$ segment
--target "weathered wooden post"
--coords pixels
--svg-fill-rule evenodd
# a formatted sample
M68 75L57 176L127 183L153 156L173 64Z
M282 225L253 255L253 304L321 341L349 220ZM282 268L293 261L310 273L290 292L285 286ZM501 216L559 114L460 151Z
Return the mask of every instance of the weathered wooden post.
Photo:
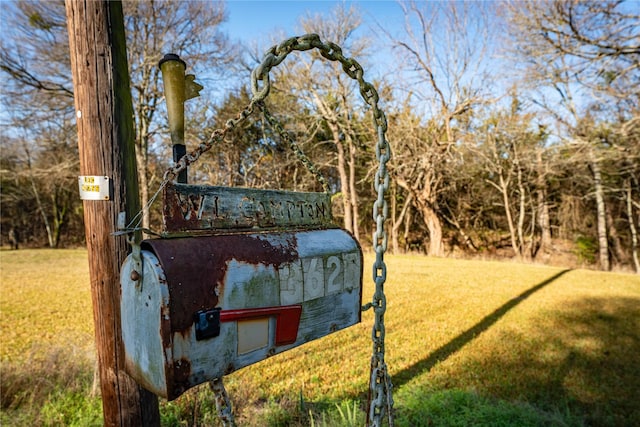
M125 236L114 236L119 213L126 212L127 221L140 209L134 153L133 108L130 94L122 6L120 1L106 2L66 0L66 8L77 123L80 163L80 189L83 200L85 228L88 251L97 354L99 366L105 426L159 425L158 401L156 397L136 384L124 371L124 355L121 337L119 279L119 271L128 249Z

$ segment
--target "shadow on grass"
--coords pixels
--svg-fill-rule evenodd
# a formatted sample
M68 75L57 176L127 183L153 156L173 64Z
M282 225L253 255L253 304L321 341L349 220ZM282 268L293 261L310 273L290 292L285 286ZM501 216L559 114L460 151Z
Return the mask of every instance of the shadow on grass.
M572 299L559 301L544 308L517 328L506 328L485 341L484 346L492 350L479 353L466 352L457 362L454 369L428 371L437 361L433 355L418 364L424 371L417 372L411 387L399 390L400 396L398 410L411 426L449 425L504 426L595 426L609 427L640 426L640 298L620 295L601 296L576 296ZM496 423L496 413L504 417L504 424ZM453 346L442 346L441 350L455 351ZM452 353L440 353L441 357ZM445 418L437 418L444 413Z
M525 291L519 295L513 298L486 316L474 326L463 332L446 344L437 349L426 358L392 375L392 381L394 387L398 387L410 381L414 376L419 375L429 370L439 363L445 360L494 324L508 312L533 294L572 270L566 269Z
M472 381L483 386L490 395L505 399L515 396L544 408L565 408L568 412L581 415L586 425L601 426L640 426L640 298L616 297L585 297L557 305L551 314L542 315L532 320L526 333L510 331L500 336L500 341L507 351L481 356L469 357L457 373L458 381L465 383Z

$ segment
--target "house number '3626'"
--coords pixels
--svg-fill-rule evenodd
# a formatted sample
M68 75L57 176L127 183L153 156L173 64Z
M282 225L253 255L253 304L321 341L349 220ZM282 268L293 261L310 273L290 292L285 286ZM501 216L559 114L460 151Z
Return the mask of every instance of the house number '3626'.
M280 295L281 305L290 305L323 297L332 294L350 290L354 288L359 288L360 284L358 280L361 267L357 251L320 257L303 258L294 262L280 266L278 270L280 285Z

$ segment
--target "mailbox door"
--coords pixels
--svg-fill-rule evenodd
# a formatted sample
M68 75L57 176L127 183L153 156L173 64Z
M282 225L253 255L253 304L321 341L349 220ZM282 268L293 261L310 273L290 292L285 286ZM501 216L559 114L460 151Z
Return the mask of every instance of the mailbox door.
M151 392L164 397L168 397L167 385L172 384L173 362L170 328L169 308L169 291L164 273L157 258L151 251L141 251L143 273L139 280L132 280L132 274L135 266L130 255L126 260L121 271L121 312L122 338L125 351L125 369L138 383Z

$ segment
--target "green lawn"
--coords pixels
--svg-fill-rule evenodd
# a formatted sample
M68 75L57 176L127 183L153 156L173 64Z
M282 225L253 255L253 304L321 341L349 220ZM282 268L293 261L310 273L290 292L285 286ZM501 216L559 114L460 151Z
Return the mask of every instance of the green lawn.
M409 255L386 257L388 266L386 332L386 356L393 382L397 424L403 426L583 425L612 426L640 426L640 276L509 263L438 259ZM2 425L99 423L99 401L89 398L93 362L91 301L85 250L23 250L15 252L0 251L0 314L2 370ZM231 374L225 380L240 425L346 425L362 423L368 381L373 313L363 313L363 323ZM208 387L200 387L171 403L161 403L164 425L211 425L215 417ZM366 257L364 302L373 294L369 267L372 257Z

